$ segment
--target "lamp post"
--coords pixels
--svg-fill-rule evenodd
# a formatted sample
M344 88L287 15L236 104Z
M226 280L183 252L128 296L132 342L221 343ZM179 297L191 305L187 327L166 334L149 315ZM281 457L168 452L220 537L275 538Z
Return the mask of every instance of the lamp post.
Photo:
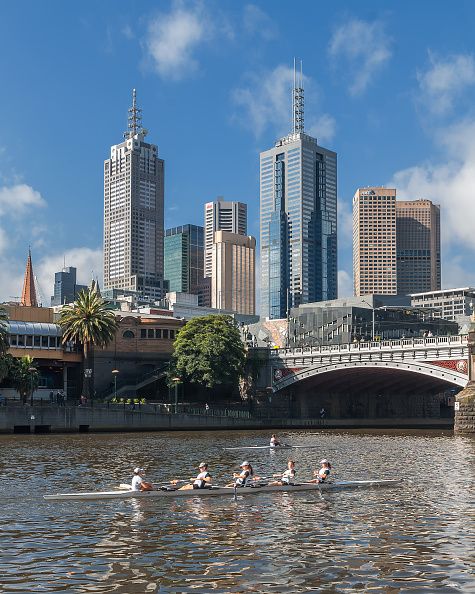
M117 369L113 369L111 373L113 374L114 380L114 400L116 400L117 396L117 375L121 372Z
M366 303L371 308L372 312L372 340L374 343L375 337L375 310L374 306L370 304L370 303L363 299L361 301L362 303Z
M33 406L33 374L37 372L37 368L32 366L28 368L28 370L30 373L30 406Z
M181 378L177 377L172 378L172 380L175 384L175 401L174 406L175 410L175 414L177 414L178 398L178 385L181 380Z

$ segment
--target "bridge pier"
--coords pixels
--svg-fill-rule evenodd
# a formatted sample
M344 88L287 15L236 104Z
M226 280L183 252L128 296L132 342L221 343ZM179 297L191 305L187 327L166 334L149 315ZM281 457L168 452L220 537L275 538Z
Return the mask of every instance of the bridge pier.
M472 314L472 322L468 337L468 363L469 381L467 385L462 391L457 394L455 408L454 431L459 434L475 434L475 321L474 314Z

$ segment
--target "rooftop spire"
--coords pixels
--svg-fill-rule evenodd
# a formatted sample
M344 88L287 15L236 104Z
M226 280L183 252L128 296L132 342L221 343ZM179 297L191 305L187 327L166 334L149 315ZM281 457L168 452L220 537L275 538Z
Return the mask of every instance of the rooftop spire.
M132 106L128 110L128 130L124 134L124 138L127 139L132 137L139 133L144 133L144 129L142 127L142 109L137 107L136 98L136 89L134 88L132 92Z
M29 248L27 263L26 268L22 293L20 304L21 306L32 307L37 307L38 303L35 286L32 263L31 256L31 249Z
M294 60L294 81L292 93L292 115L293 119L292 124L292 133L295 134L304 132L304 98L303 79L302 60L300 60L300 72L297 72L297 66L295 57Z

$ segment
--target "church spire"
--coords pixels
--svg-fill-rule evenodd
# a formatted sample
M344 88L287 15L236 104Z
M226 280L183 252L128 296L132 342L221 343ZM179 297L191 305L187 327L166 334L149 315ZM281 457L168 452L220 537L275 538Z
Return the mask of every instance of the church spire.
M28 307L38 307L38 303L35 286L32 263L31 256L31 249L29 248L28 256L25 274L23 287L20 305Z

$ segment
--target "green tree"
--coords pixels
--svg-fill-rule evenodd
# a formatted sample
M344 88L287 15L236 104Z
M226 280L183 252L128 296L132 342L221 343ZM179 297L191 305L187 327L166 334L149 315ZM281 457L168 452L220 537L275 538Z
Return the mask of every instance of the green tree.
M10 371L10 375L13 387L17 390L20 396L22 403L25 404L28 397L32 397L33 391L38 387L39 381L39 375L34 363L33 357L29 356L25 356L15 360Z
M90 369L90 353L93 346L104 347L113 340L118 327L118 321L113 311L107 308L107 304L100 295L94 284L90 289L82 290L73 304L62 308L60 315L59 323L63 330L62 343L73 342L83 347L85 369ZM83 393L88 399L91 395L92 377L88 376L88 381L83 382Z
M169 382L176 376L182 381L189 382L209 388L214 388L218 386L229 387L236 387L244 371L246 356L244 346L241 340L239 332L230 316L224 315L209 315L194 318L188 322L179 332L175 341L171 368L169 374Z
M0 382L4 380L12 371L14 367L16 360L11 354L8 353L0 356Z

